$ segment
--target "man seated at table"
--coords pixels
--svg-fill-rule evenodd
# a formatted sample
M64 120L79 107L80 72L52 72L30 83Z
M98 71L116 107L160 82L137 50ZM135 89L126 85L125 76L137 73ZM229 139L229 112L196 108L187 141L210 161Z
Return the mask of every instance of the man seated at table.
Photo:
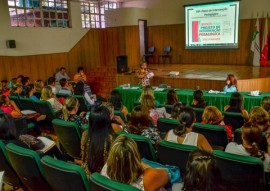
M64 79L69 80L70 79L66 72L66 68L65 67L61 67L58 73L56 73L55 78L56 81L60 81L62 78L66 78Z

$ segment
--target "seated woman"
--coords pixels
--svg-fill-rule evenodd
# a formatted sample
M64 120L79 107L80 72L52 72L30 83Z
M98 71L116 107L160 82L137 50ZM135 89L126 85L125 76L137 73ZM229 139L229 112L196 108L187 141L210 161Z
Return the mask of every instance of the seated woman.
M26 91L27 97L33 100L34 101L40 100L34 95L36 91L34 84L33 86L33 84L29 84L28 87L28 89Z
M116 133L120 132L124 130L127 131L126 129L126 125L123 120L122 120L120 116L118 116L114 115L114 107L111 103L107 102L104 106L110 111L110 117L112 125L112 127L115 133Z
M270 96L266 96L265 98L264 96L261 102L261 105L268 113L270 116Z
M89 128L83 132L81 143L82 163L82 167L85 171L88 176L92 173L96 172L100 172L105 163L106 163L109 151L112 144L115 139L115 134L113 130L111 125L110 114L109 110L104 106L98 106L90 113L89 120Z
M181 107L184 105L182 103L178 102L174 104L173 104L171 112L171 117L169 118L174 119L178 120L181 109Z
M224 92L236 92L238 91L237 86L237 81L236 77L232 74L229 74L226 79L226 84L227 84L223 89Z
M4 113L0 113L0 141L1 139L4 143L5 144L12 143L25 148L31 149L27 144L20 140L20 137L17 138L16 133L16 129L14 121L11 115ZM48 150L45 154L53 157L55 157L58 159L66 161L66 159L61 153L57 147L58 146L54 146ZM41 156L45 155L44 154L42 151L36 150L39 155Z
M52 94L52 88L50 86L46 86L42 89L41 94L41 98L39 99L46 101L48 101L51 105L54 111L57 112L61 110L63 106L62 105L58 100L55 95Z
M266 110L263 108L259 106L256 106L250 110L250 121L253 125L258 126L261 130L262 132L266 132L270 131L270 127L269 116Z
M231 141L233 136L232 127L225 124L223 120L223 116L221 112L219 111L217 107L213 106L207 106L204 110L202 117L202 124L206 124L217 125L224 127L226 129L228 137L228 140Z
M226 148L225 151L226 152L234 154L242 155L247 156L253 156L259 158L263 161L265 172L270 172L270 155L269 157L270 149L270 134L267 134L266 139L267 139L268 147L268 154L261 150L260 151L259 145L261 144L263 137L262 132L258 126L254 125L250 122L247 123L246 122L242 128L242 137L243 143L239 145L237 143L233 142L229 143Z
M150 116L151 117L153 122L155 126L157 126L157 122L158 118L169 118L170 116L170 114L166 113L166 111L165 107L160 108L156 108L155 105L155 101L153 97L149 95L145 95L142 99L141 101L141 105L145 107L149 112Z
M34 85L36 89L36 91L34 95L38 98L40 99L41 95L41 92L43 88L45 83L41 80L36 80L34 83Z
M149 138L151 142L153 145L157 145L157 144L161 139L160 135L156 128L152 127L150 127L150 118L148 109L144 107L141 105L134 107L131 113L131 114L127 129L129 133L140 135L145 137Z
M190 106L192 107L201 108L205 108L207 106L207 102L204 100L203 93L201 90L196 90L195 92L194 90L193 96L193 100Z
M2 80L0 84L0 94L7 95L5 96L10 96L10 91L8 85L8 81L6 80Z
M164 141L165 140L176 143L188 145L196 146L200 149L206 150L207 151L212 152L212 148L205 137L201 134L193 132L192 133L192 128L196 120L196 116L195 112L192 108L184 106L183 106L180 111L179 118L179 127L175 129L170 130L165 137Z
M78 125L79 128L81 128L83 124L88 124L88 119L85 118L86 114L86 112L81 112L78 116L77 114L79 106L79 102L78 99L72 96L69 96L69 97L65 99L64 105L62 110L63 112L63 114L58 118L65 120L65 121L74 122Z
M95 94L92 94L90 95L84 91L84 82L80 81L77 82L77 83L73 85L74 93L74 95L83 95L87 102L91 105L98 105L97 103L97 99Z
M167 105L172 105L178 102L178 98L175 90L174 89L170 89L167 94L167 102L164 103Z
M152 168L148 166L141 162L141 158L138 150L136 142L130 138L129 138L124 135L120 135L115 141L112 145L109 154L107 162L102 169L101 174L111 179L122 183L131 185L141 190L149 190L153 191L161 188L166 185L169 181L169 175L166 170L159 168Z
M228 112L232 112L241 113L243 115L244 119L246 122L249 121L249 117L248 113L243 107L243 102L244 98L240 93L236 92L234 93L232 93L230 100L230 101L229 105L228 105L224 107L224 111Z
M216 161L213 155L210 153L206 151L202 150L198 150L190 152L187 163L186 170L183 181L183 183L177 183L173 185L172 190L173 191L187 190L188 191L220 191L224 190L223 186L222 185L222 177Z
M152 96L155 101L155 107L158 108L160 104L159 101L155 100L153 88L152 90L152 87L149 85L145 86L144 86L142 90L141 96L140 97L139 101L140 103L142 99L145 95L149 95Z
M120 92L116 90L112 90L109 97L108 102L112 104L114 106L114 110L116 110L122 112L124 116L125 120L127 120L127 117L126 117L128 113L128 111L126 107L126 106L123 105L121 96Z
M17 84L13 85L13 86L10 91L10 96L15 96L19 98L21 97L25 97L22 95L23 89L23 88L21 84Z

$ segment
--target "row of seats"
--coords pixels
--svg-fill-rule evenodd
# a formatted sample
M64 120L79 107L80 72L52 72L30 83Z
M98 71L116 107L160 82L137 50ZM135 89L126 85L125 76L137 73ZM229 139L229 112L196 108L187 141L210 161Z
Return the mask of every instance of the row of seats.
M122 190L137 191L139 190L131 186L114 181L102 176L98 172L91 175L90 179L88 179L84 171L80 166L62 161L54 159L47 155L40 159L39 155L34 151L20 147L12 143L10 143L5 146L1 140L0 142L0 169L5 171L3 182L10 185L15 189L18 189L20 186L24 190L55 191L68 191L66 190L74 191L78 190L83 191L97 191L118 190Z

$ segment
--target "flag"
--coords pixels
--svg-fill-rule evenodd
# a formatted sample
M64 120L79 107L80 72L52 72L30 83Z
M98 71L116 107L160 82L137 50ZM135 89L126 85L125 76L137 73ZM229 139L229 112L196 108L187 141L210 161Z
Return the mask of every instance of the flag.
M254 66L260 66L260 39L259 34L260 36L259 29L259 19L257 18L256 24L255 24L253 33L253 37L251 46L251 50L254 52L253 63Z
M262 46L261 57L261 66L267 66L268 64L268 40L269 36L268 25L268 20L266 16L265 20L265 24L263 36Z

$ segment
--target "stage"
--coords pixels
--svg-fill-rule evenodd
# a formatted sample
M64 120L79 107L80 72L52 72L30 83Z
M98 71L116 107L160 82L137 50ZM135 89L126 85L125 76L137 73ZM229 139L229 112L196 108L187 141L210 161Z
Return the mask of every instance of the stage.
M150 69L154 72L155 76L150 82L152 86L157 86L160 84L165 84L169 85L174 88L194 89L199 86L203 90L217 90L222 91L222 90L226 83L225 80L228 74L233 74L237 77L238 81L238 91L243 92L247 92L257 90L261 92L270 92L270 67L261 67L245 66L223 65L185 64L149 64L148 67ZM117 86L128 83L133 84L137 84L138 80L135 73L129 74L117 74ZM179 76L171 77L167 74L171 71L177 71L180 73ZM137 69L132 68L133 73Z

